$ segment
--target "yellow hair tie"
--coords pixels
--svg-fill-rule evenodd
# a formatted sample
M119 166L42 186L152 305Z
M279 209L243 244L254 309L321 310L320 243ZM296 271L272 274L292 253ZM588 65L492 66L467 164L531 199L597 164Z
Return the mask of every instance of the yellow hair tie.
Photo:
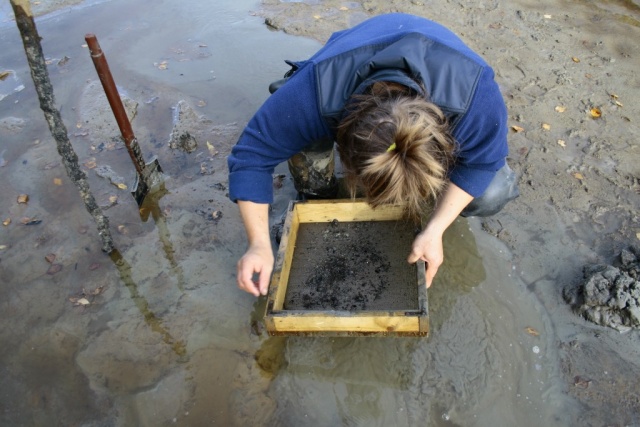
M386 151L389 152L390 152L396 149L396 143L391 144L389 147L388 147Z

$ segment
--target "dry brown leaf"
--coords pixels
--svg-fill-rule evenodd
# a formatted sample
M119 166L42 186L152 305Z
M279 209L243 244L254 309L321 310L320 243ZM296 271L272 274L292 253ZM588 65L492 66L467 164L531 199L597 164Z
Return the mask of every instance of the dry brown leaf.
M95 158L90 158L90 159L86 161L83 165L87 168L89 169L93 169L97 167L97 164Z
M543 129L548 131L549 130L551 129L551 125L546 123L543 123L542 126Z
M63 265L61 264L51 264L46 273L49 275L53 275L59 272L63 269Z
M21 204L25 204L28 202L29 198L30 197L26 194L20 194L17 199L17 203Z
M7 225L11 224L11 218L7 218L2 222L3 226L9 226Z
M566 111L566 107L564 106L556 106L555 109L556 112L560 113L564 113Z
M576 179L581 180L585 179L584 178L584 176L580 173L579 172L575 172L573 175Z
M51 264L55 261L56 257L57 256L53 253L50 253L46 255L45 258L46 261Z
M62 184L62 180L59 178L54 178L53 183L55 184L53 185L61 186Z
M523 132L525 129L519 126L514 125L514 126L511 127L513 131L518 132L516 133Z
M536 337L540 335L540 334L537 330L532 327L529 327L525 328L525 330L529 335L536 336Z
M602 115L602 113L600 109L596 107L590 109L590 113L593 118L600 118Z
M546 14L542 16L546 19L551 19L552 17L552 15L548 14Z
M623 104L620 102L616 100L614 100L615 105L620 106L618 107L623 107Z
M343 11L347 11L350 9L348 8L349 7L343 6L339 8L339 10Z
M580 376L576 376L574 379L574 386L585 389L588 388L592 380Z
M113 195L108 198L110 199L108 199L111 204L116 204L118 200L118 196L114 195Z
M118 188L122 190L126 190L127 188L126 184L122 183L118 183L117 186Z
M576 57L572 57L572 61L576 63L579 63L580 61L580 59Z
M619 98L617 94L612 93L612 94L609 95L614 99L618 99Z
M3 71L1 72L0 73L0 81L2 81L6 79L11 73L10 71Z
M90 305L90 302L85 298L81 298L77 300L76 304L78 305L87 306L85 305Z
M564 148L566 147L566 142L563 140L559 139L557 142L558 144Z
M313 18L317 20L321 19L322 17L319 15L313 15Z

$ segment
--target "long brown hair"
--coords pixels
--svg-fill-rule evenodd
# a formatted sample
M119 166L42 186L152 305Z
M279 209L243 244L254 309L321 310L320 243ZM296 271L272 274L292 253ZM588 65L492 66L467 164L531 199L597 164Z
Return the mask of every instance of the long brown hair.
M353 197L360 188L369 204L375 207L386 204L400 204L405 206L410 217L418 218L424 205L435 200L446 184L448 172L454 160L455 143L448 126L446 118L440 108L426 99L424 95L413 92L403 86L392 83L377 82L367 93L353 96L347 108L347 113L340 123L337 133L338 150L344 171L346 183Z

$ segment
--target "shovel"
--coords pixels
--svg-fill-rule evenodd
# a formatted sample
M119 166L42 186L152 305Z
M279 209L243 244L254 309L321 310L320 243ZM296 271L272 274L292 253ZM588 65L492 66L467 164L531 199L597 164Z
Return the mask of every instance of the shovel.
M134 164L136 171L136 178L131 192L140 208L146 195L152 190L163 182L162 170L155 155L149 163L145 163L137 140L134 134L130 123L121 99L119 95L104 54L95 35L91 34L86 34L85 39L90 51L93 62L116 120L129 154Z

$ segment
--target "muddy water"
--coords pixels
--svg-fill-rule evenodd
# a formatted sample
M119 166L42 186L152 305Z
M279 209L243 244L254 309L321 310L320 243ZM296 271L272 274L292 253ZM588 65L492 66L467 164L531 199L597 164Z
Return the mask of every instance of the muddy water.
M95 228L61 165L36 100L17 33L3 4L0 26L1 69L13 71L0 88L5 95L0 102L0 216L11 223L0 228L0 425L280 425L350 426L479 425L568 425L576 409L555 380L559 362L553 342L553 328L533 295L524 288L505 248L482 232L477 221L460 220L446 233L446 260L430 293L432 336L427 339L372 339L268 338L259 323L265 304L235 287L235 262L246 246L236 207L227 200L224 158L240 129L267 95L266 86L287 71L282 59L307 57L320 46L315 42L269 31L249 10L257 6L252 1L196 2L154 2L114 0L77 5L37 20L60 110L94 192L110 218L118 252L108 257L101 252ZM94 87L96 78L82 39L87 32L97 33L119 87L135 105L134 129L146 155L157 154L167 176L164 190L139 212L129 193L95 174L96 166L107 166L130 186L132 172L109 111ZM192 154L170 149L167 145L180 99L188 105L184 119L200 144ZM287 177L274 205L275 219L293 192ZM29 195L29 203L16 203L20 193ZM22 218L37 220L31 225L22 225Z

